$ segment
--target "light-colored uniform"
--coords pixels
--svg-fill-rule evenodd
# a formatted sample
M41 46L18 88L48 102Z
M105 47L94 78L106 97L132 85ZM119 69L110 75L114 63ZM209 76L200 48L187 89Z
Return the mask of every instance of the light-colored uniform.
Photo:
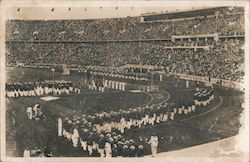
M30 157L31 153L29 149L25 149L23 153L23 157Z
M72 138L72 142L74 147L77 147L79 138L79 134L77 129L76 127L73 131L73 133L71 137Z
M158 137L156 136L151 136L151 138L149 142L150 145L151 143L151 148L152 156L155 157L157 153L157 149L159 141L158 142Z
M39 105L35 105L33 108L34 114L32 115L36 117L38 114L38 107L37 106Z
M170 114L170 119L173 120L174 120L174 116L175 114L176 113L172 112Z
M26 110L26 112L28 116L29 119L32 119L33 114L32 111L32 107L28 107Z
M58 118L58 136L62 136L62 131L63 127L62 120L61 118Z
M126 122L124 117L122 117L120 121L120 129L121 133L124 133L124 129L126 126Z
M80 142L83 149L85 152L87 149L87 141L85 139L84 142L81 138Z
M189 88L189 80L187 80L186 83L186 88Z
M109 142L106 142L105 145L105 152L107 159L109 156L110 158L112 153L111 144Z

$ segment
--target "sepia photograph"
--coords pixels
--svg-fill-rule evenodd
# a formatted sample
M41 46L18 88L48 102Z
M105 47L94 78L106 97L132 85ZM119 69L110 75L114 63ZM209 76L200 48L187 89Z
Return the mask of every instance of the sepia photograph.
M78 1L74 2L66 1L59 2L53 1L4 1L0 2L1 12L1 161L52 161L83 161L84 159L96 161L103 160L139 161L143 160L180 161L216 161L249 162L249 16L249 1L185 1Z

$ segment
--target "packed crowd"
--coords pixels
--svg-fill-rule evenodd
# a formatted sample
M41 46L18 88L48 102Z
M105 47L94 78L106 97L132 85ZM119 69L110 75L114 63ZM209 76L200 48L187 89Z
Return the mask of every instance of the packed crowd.
M6 83L6 96L9 97L13 97L32 96L40 96L52 94L57 95L75 93L80 93L80 89L79 85L75 85L70 81L47 81L45 82L35 82L15 83Z
M143 149L146 143L150 143L150 141L146 141L141 139L128 139L123 136L124 132L129 129L138 128L149 125L153 125L168 121L169 120L173 120L177 117L183 115L187 115L199 111L199 108L207 106L214 98L214 94L213 89L199 89L194 95L193 99L186 103L182 104L172 104L164 103L156 105L140 107L134 108L127 111L123 110L107 112L96 113L93 115L84 115L86 114L76 116L76 115L70 118L67 117L63 119L59 118L58 121L58 136L62 136L66 138L75 148L78 147L88 152L90 156L94 153L99 155L101 157L115 157L119 156L128 157L139 157L143 156Z
M78 44L30 44L29 43L23 44L8 44L7 55L6 62L10 64L15 62L17 60L28 65L35 63L49 63L64 64L75 67L94 66L117 67L128 64L136 64L162 66L166 69L167 72L178 73L216 78L237 81L244 75L244 70L243 66L244 60L244 40L240 39L219 39L218 41L199 39L198 43L196 40L187 41L189 40L170 42L137 42L115 43L100 44L88 43L80 45ZM177 49L165 48L173 45L177 47L189 44L195 45L199 43L201 45L208 45L210 49L196 48L175 48ZM146 76L142 76L143 79Z
M127 64L145 64L150 65L163 66L167 72L188 74L237 81L244 75L243 65L244 59L244 38L221 38L217 41L212 38L186 39L171 41L171 39L163 41L153 41L157 39L169 38L173 35L179 35L212 34L217 33L220 35L233 36L244 35L244 9L240 7L233 7L231 8L226 8L219 14L210 15L203 18L199 17L190 19L181 19L173 21L148 23L142 23L139 17L115 18L111 19L81 20L40 21L29 21L13 20L7 21L7 34L6 39L18 41L27 40L32 41L36 40L45 41L85 41L89 43L12 43L10 42L6 44L6 59L7 65L14 65L20 63L27 65L39 63L64 64L76 67L91 66L102 66L117 67ZM153 39L146 41L134 41L139 39ZM106 40L117 40L112 42L104 42ZM122 40L129 40L125 42L119 42ZM104 41L98 43L94 41Z
M112 40L124 40L147 39L161 39L175 35L184 35L207 34L219 33L219 35L244 35L244 11L242 7L241 10L237 12L226 12L217 16L213 14L213 15L204 16L203 18L199 17L192 19L182 19L174 21L151 23L142 23L140 17L115 18L109 19L83 20L63 20L33 21L13 20L7 21L7 40L24 40L61 41L65 40L70 41L83 41L81 40L89 41Z

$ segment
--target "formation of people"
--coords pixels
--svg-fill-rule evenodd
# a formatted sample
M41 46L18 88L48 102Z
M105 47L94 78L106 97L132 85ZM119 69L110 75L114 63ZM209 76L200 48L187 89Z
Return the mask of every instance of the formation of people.
M50 94L57 95L74 93L80 93L80 86L78 86L74 85L71 81L48 81L44 82L35 82L15 83L6 83L6 97L16 97L31 96L35 96L52 95Z
M90 76L101 77L110 78L126 80L146 81L150 80L149 79L147 74L143 73L134 73L123 70L122 71L117 69L116 70L108 68L102 67L95 66L97 67L87 68L82 68L81 71L85 73L88 76L92 75Z
M172 104L164 103L162 104L135 108L127 110L119 110L118 112L112 111L108 113L106 112L96 113L92 115L73 116L71 119L67 117L63 119L61 118L58 119L58 136L61 136L65 138L75 147L79 147L85 151L87 151L90 157L95 151L101 157L131 156L134 157L142 155L135 152L142 151L145 146L145 141L137 143L132 142L132 146L129 141L135 141L133 140L124 138L123 135L126 130L145 127L145 126L159 124L163 122L172 121L179 117L194 113L194 112L199 111L199 109L208 105L214 98L214 92L212 88L210 89L199 89L194 95L192 100L184 104ZM157 152L158 140L156 137L152 137L152 139L147 143L152 145L151 146L152 155L155 156ZM120 145L118 144L122 145L122 151L119 151Z
M89 156L112 157L120 157L118 156L127 157L144 157L144 149L143 145L136 143L131 139L126 138L117 132L98 131L91 122L88 122L85 118L81 117L74 116L72 120L66 118L62 121L61 117L58 120L58 136L61 136L67 139L69 143L71 143L75 148L79 148L88 153Z
M41 119L45 119L45 115L43 113L40 105L38 104L33 105L35 106L31 106L27 107L26 111L28 119L33 119L37 121L39 121Z
M147 106L143 107L131 108L128 110L121 110L118 112L112 111L109 113L104 112L100 114L96 113L95 115L91 117L91 121L98 131L106 131L111 132L116 130L123 134L126 129L136 128L135 127L142 128L140 127L147 125L153 125L170 120L174 120L176 115L176 114L180 114L187 115L192 113L196 111L197 107L203 107L208 105L214 99L213 90L206 90L200 91L194 94L194 99L184 104L171 104L165 103L158 105Z
M113 89L123 91L125 91L126 87L126 83L125 82L117 81L102 79L96 80L92 79L88 81L88 87L89 89L103 92L108 89Z
M29 147L25 147L23 154L24 159L25 158L34 157L52 157L53 155L52 151L49 145L48 147L47 144L44 148L40 149L37 147L33 150L30 148Z

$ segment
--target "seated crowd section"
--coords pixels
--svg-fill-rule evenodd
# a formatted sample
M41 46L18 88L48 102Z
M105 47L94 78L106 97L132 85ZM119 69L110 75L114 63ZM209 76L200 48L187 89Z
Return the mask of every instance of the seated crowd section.
M189 18L177 18L159 22L149 21L141 21L142 17L113 18L107 19L75 20L60 20L34 21L10 20L6 22L7 27L6 36L6 59L7 65L14 65L21 62L27 65L39 63L63 64L76 67L83 66L107 66L117 67L128 64L137 64L163 66L166 72L187 74L192 75L210 77L235 81L239 81L244 74L244 9L240 7L226 8L214 14ZM172 36L190 35L192 36L210 34L218 34L218 39L211 37L188 38L171 40Z
M167 37L171 37L173 35L191 35L204 34L219 33L219 35L244 35L244 9L239 7L239 9L235 8L234 10L220 11L219 15L214 14L203 17L198 17L191 19L173 19L172 21L151 23L141 22L141 17L114 18L106 19L73 20L69 20L25 21L22 20L8 21L6 26L11 26L11 28L7 28L6 34L8 39L13 40L50 40L61 41L65 40L70 41L89 41L112 40L125 40L148 39L163 39Z

